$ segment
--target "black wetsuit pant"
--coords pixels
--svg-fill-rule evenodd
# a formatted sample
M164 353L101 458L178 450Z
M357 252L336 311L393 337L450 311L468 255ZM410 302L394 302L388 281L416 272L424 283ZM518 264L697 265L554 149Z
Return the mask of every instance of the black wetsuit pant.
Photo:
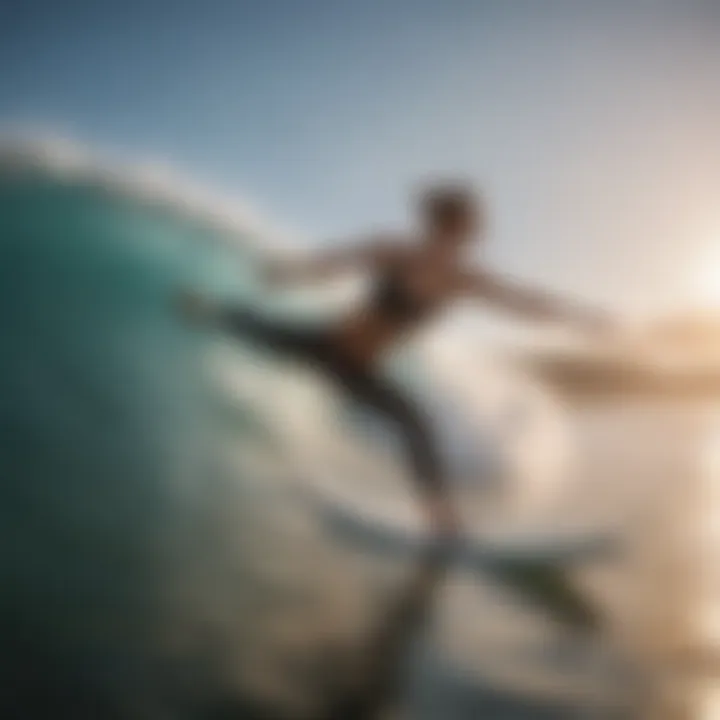
M375 411L381 416L394 424L405 447L413 477L422 495L435 494L441 490L442 474L435 439L419 409L393 386L382 379L370 369L359 366L343 355L323 330L296 328L273 323L241 309L229 308L222 312L222 323L230 332L268 349L307 362L329 377L357 403Z

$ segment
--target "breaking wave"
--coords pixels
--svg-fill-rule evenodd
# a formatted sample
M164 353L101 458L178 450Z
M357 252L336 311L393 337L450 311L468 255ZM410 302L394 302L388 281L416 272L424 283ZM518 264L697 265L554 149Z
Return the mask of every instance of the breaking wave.
M317 557L329 553L297 508L303 497L297 489L320 479L362 504L365 499L412 502L391 438L370 429L317 376L246 344L186 328L173 314L170 301L177 287L192 286L272 312L319 314L329 305L321 293L282 301L268 296L256 279L257 254L277 250L279 234L236 202L219 202L214 195L160 167L111 163L72 143L10 140L0 144L0 325L4 332L0 360L0 522L4 528L2 622L19 679L27 667L48 667L59 694L71 682L97 688L98 696L134 697L127 686L146 687L149 663L154 669L165 656L184 657L230 612L260 618L250 590L300 571L312 587L352 583L339 567L332 582L321 572ZM480 518L485 480L502 477L518 502L548 496L562 474L567 450L561 414L539 388L483 362L462 338L448 334L437 343L438 329L389 362L386 370L432 410L455 485L479 494L467 507ZM236 675L249 683L260 661L243 662L243 653L260 652L260 619L238 629L231 645ZM259 569L240 594L237 586L249 563ZM306 548L306 563L298 555L288 568L286 552L299 544ZM352 293L340 290L334 309L352 301ZM326 606L315 607L320 624L329 623Z

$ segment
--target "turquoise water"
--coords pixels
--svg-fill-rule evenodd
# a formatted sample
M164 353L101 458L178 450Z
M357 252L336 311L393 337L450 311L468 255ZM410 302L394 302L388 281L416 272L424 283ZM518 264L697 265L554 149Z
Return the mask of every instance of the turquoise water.
M211 416L205 414L207 391L197 370L199 341L175 322L168 308L169 292L179 283L195 280L210 269L216 258L195 252L195 231L94 188L18 178L0 185L0 324L4 330L0 370L0 467L3 480L0 492L0 523L5 531L2 571L4 638L12 638L34 664L46 659L56 671L52 653L68 654L60 668L68 674L101 673L103 662L133 670L158 611L158 573L162 563L162 539L173 519L175 494L169 481L181 475L207 477L216 471L207 437L211 430Z

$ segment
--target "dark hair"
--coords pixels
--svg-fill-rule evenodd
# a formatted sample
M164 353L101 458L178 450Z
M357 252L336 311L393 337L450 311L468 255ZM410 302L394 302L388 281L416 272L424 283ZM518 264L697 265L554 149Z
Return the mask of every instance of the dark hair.
M459 183L436 185L427 188L420 194L419 206L422 213L426 218L434 223L442 224L451 223L457 220L482 213L481 200L470 186Z

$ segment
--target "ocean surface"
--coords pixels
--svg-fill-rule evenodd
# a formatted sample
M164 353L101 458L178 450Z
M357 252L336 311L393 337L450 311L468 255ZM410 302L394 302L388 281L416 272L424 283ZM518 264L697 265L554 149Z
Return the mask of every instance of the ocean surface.
M394 555L340 536L319 517L306 488L343 488L362 509L366 500L413 505L391 437L345 404L322 379L246 343L185 325L172 308L178 287L197 287L222 298L312 322L313 316L300 301L284 307L257 286L257 255L264 231L222 213L172 184L67 153L13 146L0 152L0 521L3 537L0 567L0 660L3 670L2 717L186 719L354 717L342 708L354 678L373 676L391 717L444 718L715 717L719 702L712 672L714 646L720 639L717 588L717 466L720 444L713 408L697 405L608 404L565 408L526 378L510 376L450 340L424 343L387 369L433 411L469 525L494 519L504 528L530 521L555 527L566 522L610 529L624 541L621 558L572 573L571 584L596 608L599 625L569 628L497 578L437 565L437 558Z

